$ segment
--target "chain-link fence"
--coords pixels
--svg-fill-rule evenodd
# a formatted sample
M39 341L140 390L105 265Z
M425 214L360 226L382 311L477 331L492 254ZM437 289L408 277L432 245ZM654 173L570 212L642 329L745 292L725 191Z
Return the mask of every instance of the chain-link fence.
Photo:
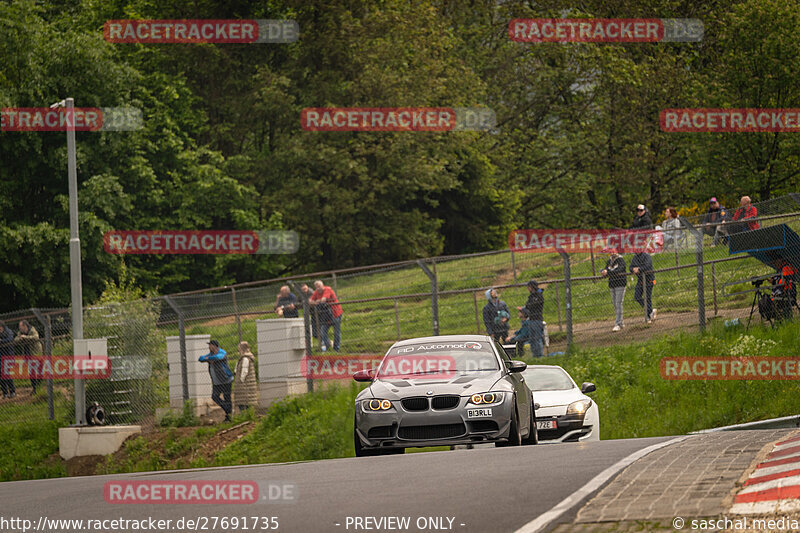
M600 275L609 256L602 254L573 254L567 263L559 254L520 253L509 250L402 262L303 275L128 302L88 307L84 310L84 337L105 338L112 371L105 379L87 380L86 406L98 402L105 410L109 423L152 423L156 408L181 406L186 398L211 397L207 367L196 360L208 350L208 340L215 339L228 354L230 369L237 369L241 358L237 347L244 340L252 349L259 381L302 378L279 354L285 348L315 357L337 350L341 355L380 356L397 339L442 334L486 333L482 310L487 303L485 291L494 287L509 307L509 335L521 326L515 307L524 305L529 294L526 282L535 278L543 289L545 322L549 342L545 353L566 352L570 345L591 346L633 342L676 331L696 331L712 320L748 320L757 294L749 279L774 274L776 269L746 254L729 254L728 246L716 241L701 217L684 220L670 246L652 256L655 278L650 298L655 318L648 323L644 302L637 302L637 276L629 271L623 305L624 328L615 331L615 312L606 278ZM13 380L16 396L0 399L0 422L26 424L51 419L64 426L74 420L73 380L54 378L35 383L24 379ZM18 337L21 321L27 321L40 337L42 359L73 354L70 313L67 309L36 309L4 314L0 318ZM290 346L267 340L266 331L282 320L276 308L284 284L296 298L300 343ZM800 232L800 195L792 195L757 205L761 227L784 224ZM309 305L303 289L318 280L333 290L342 309L341 317L332 321L323 306ZM24 343L11 341L2 359L36 356L39 348L26 349ZM702 246L697 248L693 228L701 232ZM237 382L233 382L234 406L237 402ZM341 322L338 341L334 322ZM280 390L291 393L301 389L288 387ZM752 320L762 320L756 308ZM628 271L632 255L625 256Z

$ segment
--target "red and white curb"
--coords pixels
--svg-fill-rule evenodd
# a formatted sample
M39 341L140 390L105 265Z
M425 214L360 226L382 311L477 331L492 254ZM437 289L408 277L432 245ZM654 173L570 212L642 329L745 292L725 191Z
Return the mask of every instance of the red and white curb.
M770 514L800 511L800 435L774 444L774 448L764 461L758 464L740 491L736 495L730 512L736 514Z

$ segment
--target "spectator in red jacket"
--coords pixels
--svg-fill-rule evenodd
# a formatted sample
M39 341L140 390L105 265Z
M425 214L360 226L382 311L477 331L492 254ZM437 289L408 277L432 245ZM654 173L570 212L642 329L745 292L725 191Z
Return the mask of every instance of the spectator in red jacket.
M316 307L319 317L317 325L320 337L321 351L326 351L330 347L329 340L329 328L333 325L334 331L333 350L338 352L340 348L341 334L341 319L343 311L335 293L331 287L324 285L322 281L318 280L314 282L315 290L309 300L309 304Z
M741 220L742 221L750 219L755 219L757 216L757 208L751 205L751 200L749 196L743 196L740 201L740 206L734 214L732 220L737 222ZM747 229L754 230L759 228L759 223L754 220L746 223ZM744 231L743 227L738 231Z

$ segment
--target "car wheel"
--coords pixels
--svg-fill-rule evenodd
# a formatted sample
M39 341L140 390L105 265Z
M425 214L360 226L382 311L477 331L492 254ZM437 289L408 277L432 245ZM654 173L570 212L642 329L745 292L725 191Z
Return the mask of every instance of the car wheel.
M356 457L362 457L373 456L378 455L379 450L367 449L363 448L362 444L356 429L355 422L354 420L354 449Z
M512 416L508 440L507 442L499 442L495 443L495 447L517 446L521 446L522 440L519 427L517 410L515 406Z
M523 445L535 445L539 443L538 435L538 431L536 423L535 411L532 404L531 406L530 413L530 430L528 435L523 441Z
M404 454L405 452L405 448L386 448L384 449L376 450L378 455L391 455Z

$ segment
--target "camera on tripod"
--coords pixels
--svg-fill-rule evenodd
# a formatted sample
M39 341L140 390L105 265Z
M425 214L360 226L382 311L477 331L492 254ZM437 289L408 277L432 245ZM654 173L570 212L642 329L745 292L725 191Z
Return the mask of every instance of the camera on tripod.
M756 280L751 282L751 283L754 287L758 288L762 286L765 280L761 279L760 280Z

